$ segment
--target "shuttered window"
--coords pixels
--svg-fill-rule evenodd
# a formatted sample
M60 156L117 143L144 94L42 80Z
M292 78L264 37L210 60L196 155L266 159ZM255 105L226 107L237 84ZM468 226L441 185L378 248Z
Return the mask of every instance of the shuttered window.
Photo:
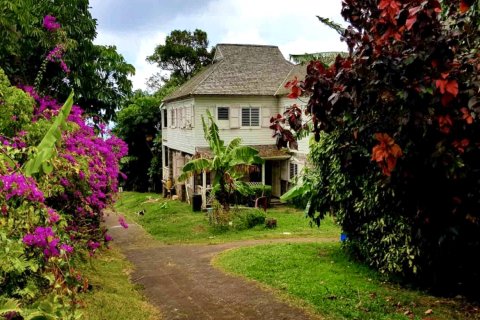
M229 108L227 107L218 107L217 110L217 119L220 120L229 120Z
M261 125L260 124L260 109L258 108L248 107L250 108L242 108L242 114L241 112L242 117L241 122L243 127L252 126L252 127Z
M290 162L290 180L297 176L298 174L298 164Z

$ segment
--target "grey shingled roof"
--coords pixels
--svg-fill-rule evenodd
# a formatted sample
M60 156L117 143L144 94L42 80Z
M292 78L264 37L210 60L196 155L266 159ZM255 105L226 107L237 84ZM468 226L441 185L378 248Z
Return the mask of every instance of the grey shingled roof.
M307 68L308 64L307 63L303 64L299 64L294 66L284 80L276 92L275 95L287 95L291 92L289 88L285 88L285 86L287 82L293 80L296 76L299 81L300 81L304 80L307 73Z
M163 99L165 102L193 95L264 95L273 96L291 71L294 65L285 59L277 46L253 45L229 44L218 44L216 48L216 53L214 62L169 95Z

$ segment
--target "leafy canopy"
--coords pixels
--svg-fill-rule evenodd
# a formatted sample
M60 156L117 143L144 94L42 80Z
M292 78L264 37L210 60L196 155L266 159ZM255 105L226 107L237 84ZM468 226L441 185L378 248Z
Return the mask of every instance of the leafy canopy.
M66 100L72 89L76 92L76 98L79 104L83 105L86 111L101 114L107 119L112 119L123 98L131 94L132 85L128 77L134 74L134 67L126 62L122 55L117 52L115 46L106 46L96 45L92 42L96 36L96 21L90 14L88 0L66 0L52 1L42 0L38 1L26 0L0 0L2 11L0 18L0 63L11 82L16 85L32 85L37 84L40 92L54 96L61 100ZM62 65L47 60L47 56L57 46L61 46L63 54L62 59L68 69L67 75ZM54 17L61 28L50 30L43 25L44 18L49 15ZM42 81L35 81L40 70L43 75Z
M159 84L159 78L163 83L168 80L175 81L180 85L189 79L199 71L204 66L212 62L214 51L208 49L208 42L207 33L201 30L197 29L193 32L185 30L174 30L166 37L165 44L161 44L156 47L153 54L147 57L147 61L158 66L162 71L171 74L167 77L158 74L148 81L152 84Z

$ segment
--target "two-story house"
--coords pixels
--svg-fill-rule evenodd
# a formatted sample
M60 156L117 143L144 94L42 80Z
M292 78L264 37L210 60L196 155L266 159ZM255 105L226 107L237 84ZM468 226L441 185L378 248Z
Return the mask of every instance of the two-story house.
M250 175L250 181L272 185L272 195L278 197L288 189L290 180L298 174L304 164L308 146L307 140L299 143L299 151L277 150L270 127L270 118L278 113L283 113L286 107L301 102L287 98L288 91L284 87L285 83L296 75L300 78L305 75L305 67L292 64L284 58L277 46L227 44L218 44L213 62L203 70L165 98L162 105L163 113L162 128L164 180L170 179L174 182L178 195L185 191L189 197L193 194L204 191L210 184L210 172L193 177L183 185L175 183L183 166L194 156L209 156L208 144L204 137L201 119L208 109L214 117L220 131L220 137L227 143L235 137L242 137L244 145L250 145L258 150L265 163Z

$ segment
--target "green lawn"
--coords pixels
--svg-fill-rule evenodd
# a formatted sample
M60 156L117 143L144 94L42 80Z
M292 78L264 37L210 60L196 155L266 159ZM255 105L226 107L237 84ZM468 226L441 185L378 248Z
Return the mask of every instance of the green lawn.
M132 320L143 319L152 320L161 319L159 312L152 306L147 303L137 287L130 282L129 275L132 267L117 250L112 249L99 252L96 257L89 262L84 263L79 267L85 277L87 277L92 288L89 292L81 294L80 298L84 306L81 310L86 320Z
M433 319L438 320L449 319L480 319L479 311L461 300L455 299L443 299L387 282L376 272L364 266L351 262L343 253L339 244L325 243L321 244L293 244L265 245L238 249L225 252L215 259L214 264L224 270L259 282L273 288L276 293L285 298L314 311L327 319Z
M127 216L127 220L134 221L141 225L158 240L167 243L215 243L239 240L297 237L309 237L338 238L340 233L339 229L329 217L324 221L320 228L310 226L309 221L300 210L285 207L267 210L267 216L277 219L278 228L274 229L266 229L262 224L251 229L239 231L217 231L208 224L208 219L204 213L192 211L191 206L186 203L174 200L164 199L159 194L152 194L129 192L123 192L120 196L115 206L116 211ZM141 210L146 210L143 216L136 214Z

